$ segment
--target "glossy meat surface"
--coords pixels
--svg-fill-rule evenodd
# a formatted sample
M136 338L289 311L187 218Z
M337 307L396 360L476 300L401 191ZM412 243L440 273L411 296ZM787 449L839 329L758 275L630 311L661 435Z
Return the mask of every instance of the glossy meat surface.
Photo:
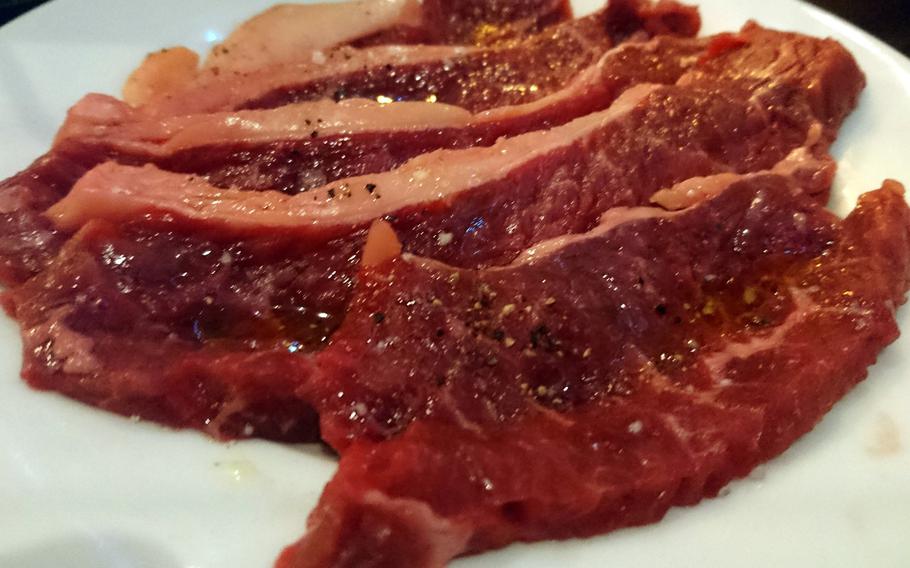
M827 150L866 82L851 55L836 42L747 25L738 32L697 39L698 12L672 1L614 0L593 16L568 21L563 0L361 0L353 5L279 6L242 26L198 72L194 54L174 49L152 62L166 76L134 105L93 94L74 106L49 153L0 186L0 279L11 285L0 301L22 327L24 379L34 388L56 392L105 410L226 439L256 437L285 442L322 442L340 455L340 468L312 512L304 536L280 555L276 568L442 567L455 558L520 542L583 537L658 520L673 506L692 505L785 450L856 384L898 333L894 315L910 287L910 213L901 184L888 180L841 220L825 209L836 165ZM302 17L321 22L318 33L296 34ZM381 8L345 17L346 8Z
M75 181L91 168L107 160L134 165L154 163L165 169L204 176L219 187L232 186L247 189L279 189L292 193L346 177L388 170L422 153L441 148L458 148L491 144L499 138L562 123L589 112L605 108L625 87L646 81L672 83L695 60L687 57L704 49L703 43L667 38L659 43L631 46L629 50L605 55L599 67L592 67L580 83L526 107L501 108L489 113L458 118L456 122L444 117L433 119L442 124L413 131L407 122L414 113L390 109L376 117L352 116L351 109L331 109L338 118L338 130L319 133L324 122L318 111L326 103L313 103L313 107L285 108L259 116L253 140L239 128L257 120L243 115L205 116L141 120L144 115L109 97L91 95L73 108L51 151L19 174L0 183L0 257L0 280L7 284L20 282L39 271L54 255L66 236L50 226L40 213L68 192ZM261 122L282 124L283 128L272 136L263 136ZM286 116L297 112L297 126L306 136L292 135ZM438 111L427 110L428 115L438 116ZM390 114L404 117L382 118Z
M442 46L380 46L362 49L352 48L335 50L310 62L275 66L255 71L204 76L183 90L154 99L141 108L149 116L167 116L248 108L271 108L305 100L361 98L414 101L432 100L465 108L473 112L536 100L563 87L569 79L598 60L606 50L622 42L642 40L659 34L692 37L701 25L696 9L671 2L657 4L634 0L613 0L595 14L555 24L527 37L486 47Z
M340 468L311 517L305 539L285 552L277 566L442 566L453 557L519 541L586 536L659 519L671 505L691 505L784 450L864 376L880 350L898 336L893 311L903 301L910 276L910 211L896 182L862 197L858 209L841 222L778 176L751 176L729 184L720 194L685 211L615 210L590 234L554 243L544 255L503 267L478 271L458 269L427 259L405 256L365 271L347 320L318 360L319 380L308 384L321 392L322 436L342 452Z
M190 85L227 73L243 73L284 64L307 64L324 59L326 52L345 46L359 46L418 44L488 45L540 32L548 26L571 18L571 10L566 0L532 0L496 2L481 0L357 0L343 3L277 4L239 24L223 42L212 48L200 68L199 55L183 46L150 53L128 79L123 90L124 100L133 105L143 105L154 99L178 92Z
M156 181L153 172L136 168L97 170L83 179L75 192L53 210L69 210L82 227L50 268L9 296L25 329L77 330L76 352L94 351L94 365L75 373L65 367L71 350L41 349L46 334L28 332L26 341L27 375L33 383L55 388L82 399L104 397L106 409L136 413L129 394L138 390L155 419L174 425L200 428L220 437L237 437L238 429L220 429L224 412L260 425L246 435L282 431L278 418L267 413L253 420L256 406L224 385L235 380L232 373L197 375L176 366L175 380L200 393L173 405L170 383L142 369L143 356L137 349L121 349L125 343L151 341L155 348L172 350L166 360L179 361L186 351L199 358L220 358L224 346L244 354L272 349L303 353L321 349L346 317L367 228L374 217L385 217L398 233L406 250L470 268L509 263L529 247L551 237L588 231L610 207L646 205L654 192L696 175L769 169L795 152L819 152L819 158L805 161L809 179L821 179L823 190L830 181L831 165L822 148L803 147L814 120L797 106L791 116L809 120L772 123L749 102L729 98L722 92L667 86L625 95L630 101L612 121L586 120L590 131L570 141L556 133L556 149L530 158L516 151L517 164L503 170L494 162L492 179L475 187L459 185L448 199L435 202L431 189L439 184L428 174L430 202L395 207L396 197L385 183L376 187L364 206L393 208L345 221L344 210L354 199L337 194L325 216L327 225L260 226L238 231L235 224L257 219L255 211L211 218L193 216L206 211L206 196L187 209L158 210L149 216L127 204L132 188L142 192L162 190L161 197L178 196L189 188ZM412 199L417 193L406 174L399 199ZM228 192L220 190L212 203L229 203ZM667 121L665 116L670 112L692 119ZM123 364L121 351L139 354ZM147 322L142 329L130 328L132 321ZM496 160L502 155L496 145L489 149ZM239 193L243 201L263 194ZM313 203L303 195L287 199ZM537 145L539 135L531 133L530 144ZM110 344L110 353L92 346ZM262 214L281 214L274 206Z

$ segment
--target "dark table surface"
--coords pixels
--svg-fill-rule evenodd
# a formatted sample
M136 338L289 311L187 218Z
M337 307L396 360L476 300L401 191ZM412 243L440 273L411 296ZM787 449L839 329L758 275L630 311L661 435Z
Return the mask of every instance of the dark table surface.
M910 55L910 0L809 0L813 3L841 16L889 43L906 54ZM38 5L45 0L0 0L0 25ZM697 4L697 0L689 1ZM82 0L88 3L92 0Z

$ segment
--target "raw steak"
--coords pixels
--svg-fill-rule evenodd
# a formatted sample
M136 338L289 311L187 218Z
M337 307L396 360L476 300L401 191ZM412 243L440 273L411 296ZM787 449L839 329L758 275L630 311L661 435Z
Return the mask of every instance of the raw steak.
M578 119L590 132L576 124L508 140L489 149L465 150L477 176L488 170L493 177L476 191L466 183L455 155L438 161L445 166L423 188L413 183L413 169L398 173L403 190L397 196L383 183L374 191L381 199L338 198L323 217L328 226L279 222L294 214L287 204L310 203L305 193L266 210L224 214L214 202L231 203L230 192L202 194L197 206L186 200L190 191L209 187L183 179L176 188L169 173L109 165L91 172L52 212L74 229L87 220L108 218L116 223L90 222L74 237L51 267L6 298L26 331L26 379L36 387L53 389L111 410L205 430L222 438L251 434L274 437L305 436L279 412L262 412L271 405L297 403L279 397L290 390L269 388L268 368L255 376L259 382L251 386L241 361L274 352L276 382L286 385L290 376L304 381L307 373L283 369L280 364L301 365L299 353L321 349L345 315L365 233L371 219L392 214L408 251L427 250L456 264L475 267L509 262L526 247L551 236L588 230L613 205L644 205L655 191L696 175L772 167L774 158L787 158L782 169L826 189L832 164L815 149L800 146L820 127L811 128L811 114L803 107L804 121L766 122L771 114L747 101L728 98L721 90L701 92L692 87L640 86L628 91L604 116ZM443 187L452 187L450 198L431 205L401 205L425 192L432 200ZM144 218L143 196L155 196L160 214ZM510 230L506 217L492 218L490 211L513 214L521 230ZM177 362L151 372L147 358ZM489 151L491 163L483 169L477 153ZM74 368L67 362L91 354L86 364ZM518 158L513 165L502 166L501 156ZM165 205L191 203L190 212ZM237 193L242 202L261 193ZM468 221L481 213L486 226ZM364 213L364 207L384 207L392 208ZM279 223L262 227L263 216ZM451 171L451 181L443 183L442 172ZM455 222L468 225L454 234ZM46 330L64 334L57 341ZM205 363L227 358L231 364ZM543 158L524 151L532 146Z
M248 108L270 108L290 103L329 97L338 100L355 97L418 101L431 100L463 107L474 112L536 100L563 87L569 79L598 60L606 50L624 41L644 39L659 33L693 37L701 25L696 9L669 2L653 5L650 1L630 0L612 0L607 7L589 16L556 24L519 40L482 48L443 46L381 46L364 49L337 49L312 62L275 66L250 72L205 75L184 90L155 99L142 107L144 112L153 116L167 116Z
M216 186L252 189L277 189L293 194L343 178L393 169L409 159L436 149L492 145L499 138L560 125L580 116L607 108L627 87L642 83L673 84L709 52L710 41L661 36L649 42L629 43L608 51L597 63L579 74L564 88L537 101L474 113L443 103L409 102L386 104L366 99L349 99L338 102L325 100L287 105L275 109L236 111L143 120L142 113L109 96L89 95L72 108L57 137L57 151L70 152L75 144L97 147L98 163L111 158L127 164L150 162L168 170L203 175Z
M309 57L311 51L350 44L360 47L387 44L418 44L487 45L537 33L549 26L571 18L571 9L567 0L361 0L355 3L331 4L279 4L260 13L239 25L224 41L213 49L204 66L210 69L216 67L224 71L257 69L267 65L300 59L301 53Z
M842 222L779 176L754 175L721 183L718 196L676 214L657 209L614 209L588 234L544 243L509 266L483 270L460 269L406 254L364 269L348 319L318 358L312 387L321 391L322 436L342 452L340 468L309 521L307 537L282 555L279 568L378 566L438 567L455 557L520 541L587 536L659 519L671 505L691 505L786 449L862 378L881 350L899 335L893 315L910 283L910 212L897 182L862 197L858 208Z
M831 169L826 159L827 142L811 110L788 91L785 105L776 107L777 90L756 94L765 104L726 94L732 89L639 85L625 92L608 110L581 117L563 126L502 140L488 148L439 151L423 155L390 172L345 179L292 197L275 191L251 192L217 188L196 177L177 175L154 168L104 164L86 174L66 197L46 212L61 229L73 231L94 218L118 222L165 217L217 232L223 240L246 236L287 234L314 247L332 238L360 233L376 218L385 217L400 231L407 250L460 265L482 266L510 261L519 251L544 238L588 230L612 206L644 204L656 191L695 176L769 169L795 151L809 166L813 195L828 191Z
M159 209L175 195L171 174L111 166L98 170L79 184L83 189L55 211L74 227L91 217L138 215L139 221L118 226L95 224L85 228L49 271L6 298L27 331L25 377L35 386L55 389L111 410L202 429L222 438L249 434L292 439L312 437L311 415L304 426L266 408L299 402L267 387L271 380L285 385L290 372L280 370L285 355L320 349L344 316L367 225L373 218L390 214L408 249L470 267L510 261L524 248L553 235L588 230L609 206L645 204L654 191L691 177L725 171L756 171L792 153L806 165L808 183L823 191L830 181L830 162L811 159L822 152L834 128L818 129L808 103L800 101L801 85L828 85L827 72L840 66L842 50L828 50L830 62L803 68L791 66L793 80L780 73L773 86L752 81L760 72L740 73L757 89L753 94L733 87L733 79L704 80L711 90L699 91L691 80L688 87L639 87L600 117L578 119L592 131L579 139L578 124L507 140L489 150L462 151L474 172L481 171L478 152L488 156L493 177L477 191L461 174L458 157L447 153L428 158L442 165L425 185L428 196L447 186L457 198L400 211L402 200L424 199L412 181L421 161L398 172L364 206L377 208L357 221L356 197L325 201L332 217L345 220L341 228L258 228L238 237L263 214L219 217L168 212L173 220L162 225L141 220L143 195L157 196ZM276 353L272 380L266 367L252 387L240 360L258 360L263 352ZM863 81L857 70L849 89L827 91L833 109L852 105ZM515 231L505 216L475 224L478 210L528 216ZM68 373L65 361L88 348L95 354L92 366ZM70 331L72 350L53 348L43 330ZM192 361L149 374L146 356L165 361ZM554 148L578 148L591 159L578 161L579 151L565 150L534 156L525 146L542 153L544 140ZM210 198L205 184L179 180ZM764 108L752 104L752 94L769 101ZM800 147L820 136L815 149ZM202 198L197 213L212 204ZM145 321L142 330L134 330L133 321ZM241 202L257 194L237 194ZM219 200L234 193L221 190ZM729 48L718 56L735 55ZM59 313L48 306L69 308Z
M0 184L0 195L6 203L0 216L0 277L5 283L17 283L40 270L57 251L64 237L39 214L61 197L86 170L107 158L130 164L150 161L169 169L207 176L214 184L260 189L271 187L287 191L350 175L384 171L425 150L489 143L501 136L558 123L606 106L624 87L644 80L670 82L697 59L685 60L692 50L703 51L705 42L663 37L650 44L630 45L610 52L567 89L530 105L499 109L469 118L467 124L459 128L429 129L419 134L394 130L395 117L401 114L396 105L386 105L383 112L365 121L347 111L334 109L345 135L305 129L305 138L294 137L286 124L273 141L257 127L254 140L241 126L210 127L202 117L134 124L120 103L96 99L76 107L55 148L24 172ZM730 90L732 82L742 82L741 94L745 99L759 92L777 97L767 104L779 114L792 114L799 105L786 100L794 88L801 94L797 99L821 100L816 117L827 124L826 135L831 140L847 111L853 106L864 79L852 58L836 43L749 26L738 36L718 36L709 44L709 57L701 57L700 70L684 79L690 85L711 85ZM282 122L283 108L255 115L268 124ZM786 55L798 52L809 54L803 64L795 65ZM225 116L226 124L244 124L249 115ZM307 120L321 128L320 117L302 117L304 127ZM351 132L351 124L364 124L361 136ZM311 103L298 107L301 111L324 104ZM425 110L420 112L438 116L439 111ZM376 133L369 124L383 124ZM776 77L769 91L769 76ZM413 114L403 123L413 124ZM224 140L243 138L243 143Z
M698 12L670 1L615 0L593 16L565 23L563 0L391 0L345 25L297 35L293 18L344 14L332 6L278 8L242 27L196 76L194 54L174 51L139 72L134 108L96 94L76 106L49 154L0 186L0 278L18 285L1 295L4 308L22 325L26 381L117 413L230 438L255 436L286 441L323 441L341 455L340 467L308 521L307 533L278 558L277 568L441 567L456 557L524 541L581 537L657 520L672 506L696 503L786 449L859 381L882 349L899 335L893 315L910 286L910 211L899 183L887 180L842 221L824 208L835 166L827 151L864 84L863 74L839 44L747 25L738 33L696 40ZM473 46L373 45L415 41L438 28Z
M171 48L149 54L128 80L123 89L124 99L132 105L144 104L153 98L185 88L189 83L229 72L246 72L282 64L315 62L326 56L325 52L340 46L353 45L361 46L391 44L440 44L487 45L539 32L546 27L569 18L572 11L565 0L534 0L494 2L483 0L360 0L356 2L276 5L240 24L222 43L214 46L200 70L198 54L184 47Z
M608 54L574 85L534 104L475 115L435 109L431 103L411 103L430 109L418 110L386 104L377 115L366 117L350 107L329 109L338 119L333 132L322 116L307 116L328 105L312 103L255 115L265 122L281 126L273 139L257 129L256 139L250 140L248 115L182 117L138 123L138 112L111 98L92 94L73 108L53 149L23 172L0 183L0 281L7 284L20 282L39 271L54 256L64 238L39 214L64 195L88 169L108 159L128 164L156 163L165 168L208 176L215 184L254 189L273 188L291 191L353 175L387 170L418 154L438 148L490 144L498 138L562 123L587 112L604 108L628 85L646 81L672 82L696 60L685 58L704 49L703 42L663 40L653 45L630 46L630 51ZM432 116L434 121L448 126L427 128L416 133L409 131L417 112ZM285 117L296 112L304 137L295 136ZM207 121L223 120L221 128L209 128ZM394 124L405 122L397 131Z

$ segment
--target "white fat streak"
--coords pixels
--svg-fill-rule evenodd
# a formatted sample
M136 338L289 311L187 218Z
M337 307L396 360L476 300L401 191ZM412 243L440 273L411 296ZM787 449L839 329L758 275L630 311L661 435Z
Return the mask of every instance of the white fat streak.
M703 361L711 376L715 385L722 387L727 385L728 381L725 375L726 368L733 360L744 360L757 354L771 350L781 345L791 330L797 325L807 319L819 309L819 305L811 298L812 289L791 288L790 292L794 305L792 313L779 325L763 336L756 336L745 342L739 343L728 343L725 348L721 350L704 357Z
M747 174L721 173L709 176L697 176L678 183L671 187L656 192L651 198L651 202L670 210L677 210L691 206L720 194L735 183L756 177L772 174L789 177L801 174L811 176L823 173L834 165L827 155L819 156L815 148L821 139L824 127L816 121L807 129L806 139L803 145L794 149L782 160L769 169Z
M688 429L684 428L674 414L664 413L659 416L664 425L685 445L687 451L690 455L694 455L690 442L692 438L692 432Z
M241 396L231 396L219 405L217 414L212 418L206 419L205 423L204 430L216 438L223 434L222 429L234 415L242 413L248 409L248 404Z
M422 0L358 0L353 2L302 4L278 4L256 15L238 26L224 42L213 49L206 61L204 68L218 67L222 71L247 71L287 62L299 61L303 54L333 47L397 26L419 26L423 19Z
M455 557L464 552L474 531L466 524L458 524L435 513L427 503L418 500L399 497L393 497L374 489L364 493L362 500L364 504L381 510L391 518L399 518L407 525L420 531L419 537L429 547L426 566L445 566Z
M774 166L771 171L779 175L792 176L801 173L821 172L834 165L828 157L819 158L816 151L816 145L822 140L823 130L823 124L814 121L809 128L803 146L796 148L790 152L786 158Z
M93 354L94 340L73 330L64 324L65 317L73 310L69 307L62 307L51 311L48 315L47 320L24 331L24 342L27 349L32 350L42 348L46 348L55 363L59 364L62 371L67 374L82 375L89 374L101 368L101 364Z
M648 361L642 368L643 379L653 388L661 392L673 392L688 398L692 405L702 405L713 408L723 408L716 400L716 392L685 388L675 384L664 374L658 371L652 362ZM673 413L664 412L653 415L661 421L665 428L675 436L683 446L688 454L694 458L700 455L704 455L723 451L723 444L715 444L711 447L697 453L692 442L695 437L691 430L683 426ZM637 428L629 424L630 434Z
M603 214L597 227L585 233L568 235L558 237L544 241L526 250L514 260L512 266L527 264L539 261L573 244L593 238L600 238L619 227L628 223L641 220L659 218L671 218L679 213L653 207L616 207Z
M443 388L437 394L439 401L435 406L444 409L443 412L449 414L454 419L456 424L462 429L481 436L485 434L484 428L478 423L468 418L462 411L458 403L449 388ZM448 376L452 376L458 373L458 367L449 368ZM458 333L468 333L463 328ZM410 256L405 254L403 257Z
M722 173L710 176L697 176L678 183L668 189L663 189L657 192L651 197L650 201L669 210L677 210L686 208L717 195L721 193L734 183L746 179L743 175L731 173Z

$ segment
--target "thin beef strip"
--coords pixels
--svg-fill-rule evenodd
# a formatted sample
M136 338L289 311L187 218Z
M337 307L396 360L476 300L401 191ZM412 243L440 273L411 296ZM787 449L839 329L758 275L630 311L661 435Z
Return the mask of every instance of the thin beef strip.
M482 0L359 0L354 2L275 5L240 24L224 41L213 48L200 69L198 53L183 47L169 48L149 54L128 79L123 90L124 100L133 105L142 105L153 99L225 73L247 72L285 64L317 64L332 50L344 46L366 46L396 44L438 44L489 45L537 33L549 26L572 17L567 0L533 0L494 2Z
M632 0L611 0L606 7L592 15L556 24L525 38L488 47L416 46L381 46L365 49L343 48L327 53L316 65L312 62L275 66L260 70L204 76L183 90L154 99L141 108L149 116L168 116L249 108L271 108L291 103L328 97L337 100L355 97L416 101L432 100L463 107L473 112L533 101L562 88L567 81L598 60L606 50L624 41L636 41L660 34L694 37L700 26L698 11L671 1L655 5L648 1Z

